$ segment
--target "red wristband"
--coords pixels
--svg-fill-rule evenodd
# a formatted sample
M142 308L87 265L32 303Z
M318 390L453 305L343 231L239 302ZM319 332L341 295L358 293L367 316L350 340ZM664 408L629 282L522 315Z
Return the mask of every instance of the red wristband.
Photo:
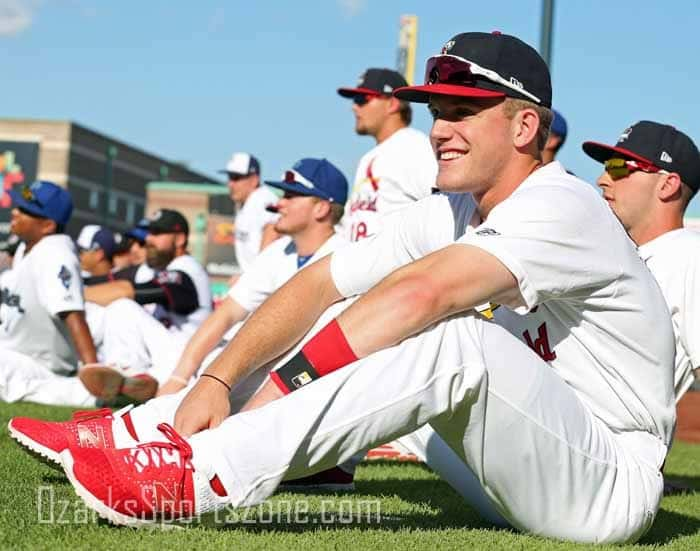
M270 373L270 378L283 393L287 394L309 383L358 359L350 347L337 321L333 320L316 335L294 356L278 369Z
M334 319L323 328L302 348L302 352L321 377L326 375L359 359L352 350L336 319Z

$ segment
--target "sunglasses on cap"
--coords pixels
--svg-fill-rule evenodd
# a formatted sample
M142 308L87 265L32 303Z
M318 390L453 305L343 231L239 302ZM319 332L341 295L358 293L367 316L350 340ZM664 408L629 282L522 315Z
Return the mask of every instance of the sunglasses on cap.
M635 171L640 171L650 173L669 174L669 172L647 162L631 160L617 157L614 157L607 160L604 164L605 170L614 181L628 176Z
M310 191L309 195L319 196L333 202L333 200L328 194L317 188L315 184L298 172L294 170L289 170L285 172L284 179L284 183L296 183L301 185ZM305 194L297 192L291 192L300 195L305 195ZM288 192L285 189L285 194Z
M461 57L449 54L441 54L430 57L427 62L424 80L425 84L447 83L462 84L474 83L480 77L495 84L505 87L531 99L538 104L542 103L540 99L520 86L503 77L495 71L482 67L474 62Z
M355 105L359 106L363 106L370 102L373 99L381 97L388 97L377 93L376 94L368 93L363 93L365 94L360 94L353 96L352 100Z

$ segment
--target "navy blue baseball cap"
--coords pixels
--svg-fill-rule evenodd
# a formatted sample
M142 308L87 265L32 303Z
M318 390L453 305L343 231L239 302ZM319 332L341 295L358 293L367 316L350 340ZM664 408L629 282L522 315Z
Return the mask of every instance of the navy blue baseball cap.
M73 208L73 203L70 194L64 189L52 182L46 181L36 181L30 185L16 186L10 192L14 205L34 215L52 220L62 226L66 224L70 218Z
M563 144L566 138L568 131L568 126L566 121L562 115L556 110L552 108L553 114L553 118L550 129L551 133L555 134L561 138Z
M303 195L314 196L343 205L347 202L348 188L348 183L342 172L326 159L305 158L300 160L289 170L282 175L282 181L264 181L268 186Z
M80 251L93 251L101 249L107 258L112 259L116 248L116 243L115 234L107 228L97 225L88 225L83 227L76 241L76 243Z

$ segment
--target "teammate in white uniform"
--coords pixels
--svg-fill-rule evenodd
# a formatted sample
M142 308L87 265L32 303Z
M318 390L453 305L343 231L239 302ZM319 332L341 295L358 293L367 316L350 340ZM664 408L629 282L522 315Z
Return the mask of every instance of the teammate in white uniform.
M103 349L104 361L110 365L97 366L81 371L81 381L94 393L108 401L121 391L125 376L137 379L126 383L135 385L140 382L142 389L138 392L132 388L126 393L139 401L152 397L158 385L166 380L188 340L211 312L211 296L208 277L204 269L187 251L188 224L183 215L176 211L164 209L156 212L148 221L147 254L149 266L157 270L154 280L139 285L125 278L87 287L85 293L86 299L106 307L104 311L104 334ZM157 304L153 315L141 307L145 304Z
M88 225L83 227L76 241L76 244L78 248L82 272L85 277L105 275L114 269L112 260L116 247L115 237L113 232L107 228L97 225Z
M0 291L0 399L9 402L25 400L49 404L82 405L94 405L95 400L74 376L80 359L85 364L96 362L95 350L84 316L84 307L78 257L72 240L61 232L71 216L73 205L69 193L51 182L39 181L12 192L14 207L12 212L11 231L23 240L14 257L13 268L3 277Z
M269 296L301 268L328 254L346 241L334 233L333 227L342 217L348 191L348 182L337 168L324 159L302 159L278 181L267 181L267 185L280 189L286 194L275 206L280 215L275 225L275 231L283 236L271 244L255 258L249 268L229 291L224 301L204 322L190 340L168 380L158 391L159 395L169 394L181 390L200 367L206 367L230 339L229 330L235 328ZM255 381L248 381L246 388L253 392L266 372L262 369ZM236 399L242 405L250 395L238 389ZM293 180L302 177L314 186L308 188Z
M360 76L356 88L338 88L339 96L352 99L355 118L355 129L358 134L372 136L378 144L362 157L357 168L354 185L342 225L348 240L355 241L369 237L379 232L386 217L406 206L429 195L435 184L437 165L428 137L421 132L409 127L412 117L411 104L391 96L394 90L408 84L403 76L395 70L380 68L369 68ZM416 460L415 455L407 454L406 450L392 442L368 451L366 457L381 459L398 458ZM353 460L344 465L345 470L354 472L354 468L366 454L360 453ZM323 477L320 472L315 479Z
M676 347L674 387L677 402L695 381L695 375L700 365L700 233L683 228L683 217L688 204L700 187L700 153L690 137L670 126L650 121L640 121L626 129L614 146L585 141L583 148L588 155L605 165L605 170L598 180L603 196L639 248L639 253L648 266L662 289L672 317Z
M275 213L267 210L268 206L276 204L278 198L269 188L260 185L260 164L257 158L247 153L233 153L226 167L222 172L228 174L228 184L232 200L236 205L237 210L235 220L235 248L236 258L241 272L245 272L262 249L279 236L274 230L273 226L277 217Z
M462 461L465 473L472 473L489 502L514 528L547 536L580 541L619 542L637 540L651 526L663 490L659 469L665 457L673 425L673 332L662 294L617 220L594 190L553 163L541 168L540 155L552 116L548 67L532 48L505 34L468 33L454 37L428 64L427 85L398 90L400 97L429 103L435 119L431 135L439 160L438 187L472 194L432 196L406 209L379 235L340 250L300 272L260 307L187 395L175 416L176 429L160 425L168 443L129 449L71 447L61 453L64 469L86 504L116 523L151 523L155 512L187 517L229 504L248 505L266 498L282 480L332 466L364 448L430 424ZM329 305L345 296L367 293L302 347L254 399L253 407L280 395L278 387L301 390L259 408L230 417L213 430L228 414L229 386L292 347ZM487 322L471 308L488 301L499 303L493 322Z
M394 90L407 84L401 73L389 69L369 68L361 75L355 88L338 88L339 95L353 100L353 111L356 118L356 132L360 135L371 135L376 141L377 145L362 157L359 163L353 187L342 224L349 240L356 241L373 235L379 231L385 216L417 200L430 195L437 172L437 164L427 136L420 131L410 128L412 113L410 104L391 96Z

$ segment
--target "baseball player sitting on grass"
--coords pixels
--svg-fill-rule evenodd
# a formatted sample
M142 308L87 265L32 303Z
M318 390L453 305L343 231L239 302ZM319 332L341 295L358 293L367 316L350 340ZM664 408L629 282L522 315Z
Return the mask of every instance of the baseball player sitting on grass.
M277 181L265 181L266 185L283 190L284 194L273 209L280 214L274 226L275 231L284 237L273 242L256 257L219 306L199 328L188 343L169 379L158 390L159 395L169 394L182 390L201 366L206 366L221 350L222 338L226 344L232 336L228 332L233 328L239 328L239 324L269 296L301 268L330 253L346 241L334 233L334 226L342 217L348 190L347 180L337 168L325 159L304 158L299 161ZM239 388L236 397L241 406L249 396ZM252 393L261 381L255 378L245 383ZM263 378L268 373L260 369Z
M604 170L597 182L608 204L638 247L639 253L659 284L670 310L675 337L676 347L674 378L675 400L679 401L692 384L700 364L700 341L697 337L700 312L700 233L683 227L683 217L690 201L700 188L700 154L696 145L687 135L671 126L649 121L640 121L626 129L614 146L588 141L583 144L583 150L591 157L604 165Z
M101 319L103 340L102 353L105 364L92 366L79 374L81 380L92 393L110 403L122 394L135 401L142 402L154 396L159 383L165 382L187 341L211 312L211 296L208 277L204 269L187 251L189 227L186 218L177 211L162 208L145 221L146 231L147 264L156 271L155 277L147 283L136 283L128 279L118 279L118 274L113 274L116 280L86 287L85 300L105 307ZM153 315L141 306L154 303L157 309Z
M349 240L356 241L370 236L380 231L383 219L388 214L429 195L434 184L437 166L429 141L423 133L410 127L412 112L410 103L398 99L392 95L394 90L407 84L403 76L395 70L379 68L369 68L359 77L357 87L343 87L338 89L338 95L352 100L352 110L355 117L355 129L358 135L369 135L375 139L376 145L362 157L358 165L352 191L342 224Z
M672 317L676 348L674 376L675 398L677 403L693 383L700 367L700 343L697 338L700 307L700 234L683 227L683 216L690 201L700 187L700 154L696 146L688 136L670 126L650 121L641 121L624 130L615 147L590 141L583 144L584 151L595 160L604 164L604 171L597 182L606 200L630 236L638 246L639 253L660 285ZM691 489L682 482L665 478L664 495L687 492Z
M161 423L162 441L130 448L142 427L116 419L101 422L108 435L99 448L84 448L73 437L77 424L24 424L36 439L63 436L62 464L75 489L88 506L117 524L150 524L164 518L187 518L228 505L250 505L266 499L282 481L334 466L360 450L430 425L458 457L466 477L475 477L483 497L512 527L525 532L568 540L617 543L637 540L651 527L664 487L660 470L670 442L673 424L673 332L663 296L619 222L596 191L554 162L542 167L541 154L551 122L551 88L548 68L536 51L513 36L467 32L456 36L427 62L425 84L396 90L398 98L427 103L435 121L430 136L439 162L437 185L443 191L404 209L377 237L344 247L296 274L256 311L188 393L175 415L175 427ZM293 349L241 414L229 416L229 391L241 378ZM332 303L360 293L361 297L300 347L292 348ZM485 302L500 304L490 322L472 310Z
M110 273L114 268L112 260L116 247L115 237L113 232L107 228L96 225L88 225L83 227L75 243L78 247L81 269L85 277L96 276L104 276Z
M0 291L0 399L7 402L24 400L47 404L95 406L95 399L74 377L79 359L84 365L96 362L95 348L84 315L83 291L78 258L72 240L62 232L70 218L73 208L72 199L67 191L48 181L38 181L28 186L16 187L11 193L13 200L11 231L23 241L15 252L13 268L3 276Z

